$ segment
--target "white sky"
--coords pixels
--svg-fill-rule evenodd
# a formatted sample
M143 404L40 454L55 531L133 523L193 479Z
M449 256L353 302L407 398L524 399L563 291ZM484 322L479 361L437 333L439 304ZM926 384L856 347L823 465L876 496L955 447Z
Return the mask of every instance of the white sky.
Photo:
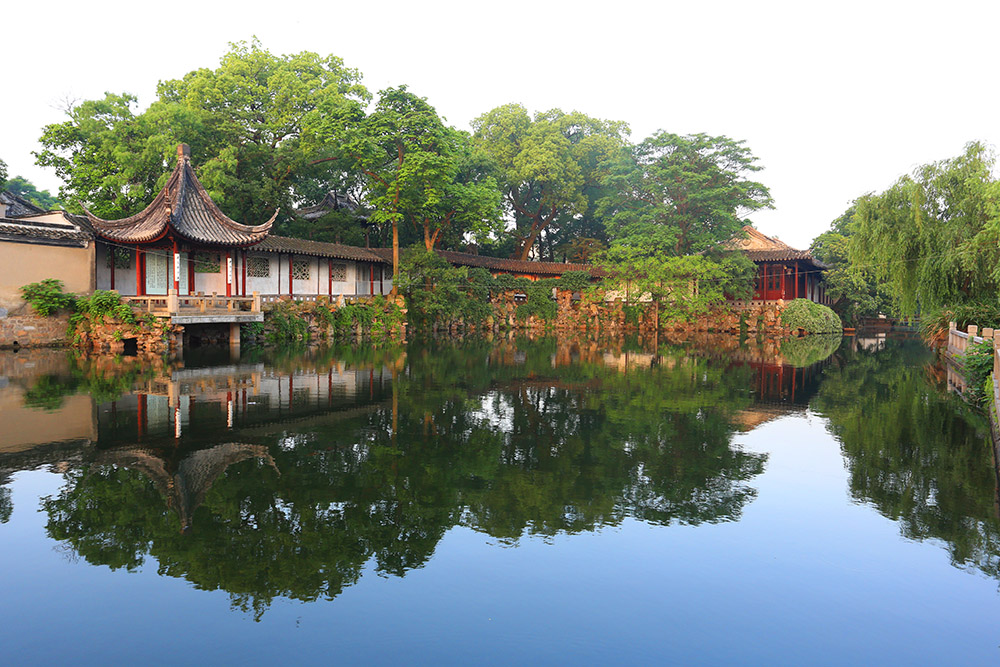
M1000 1L979 1L700 2L511 0L487 3L383 0L377 3L282 0L218 3L208 0L69 2L19 2L5 8L1 42L5 53L0 155L11 171L55 192L60 180L32 163L42 125L63 120L63 100L101 98L105 91L135 93L144 107L152 101L158 80L177 78L198 67L215 68L230 42L257 36L276 55L307 50L336 55L361 72L370 91L405 82L458 128L497 105L516 100L532 111L557 107L630 123L636 142L659 128L678 133L706 132L746 140L764 168L756 177L770 187L777 209L753 216L758 229L803 249L861 193L883 189L918 165L958 155L970 139L1000 145L1000 89L996 81Z

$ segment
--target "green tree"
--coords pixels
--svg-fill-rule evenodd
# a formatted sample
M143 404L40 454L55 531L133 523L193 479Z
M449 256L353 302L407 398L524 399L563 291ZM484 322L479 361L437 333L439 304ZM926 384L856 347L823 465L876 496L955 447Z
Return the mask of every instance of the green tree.
M316 122L320 108L352 110L369 98L357 71L345 67L339 58L307 52L276 57L255 41L234 43L216 70L198 69L180 79L160 82L154 104L137 114L135 96L107 94L103 100L86 101L68 109L69 121L44 127L41 142L45 149L36 155L40 165L53 167L65 183L59 194L69 205L83 204L101 216L116 217L132 215L146 206L164 184L175 159L176 144L189 143L202 182L226 214L253 225L269 218L275 208L291 209L297 184L323 175L312 163L314 146L302 140L304 128Z
M596 119L576 111L567 114L558 109L538 113L532 118L521 104L508 104L494 109L473 120L474 138L496 163L508 215L514 221L515 259L527 260L540 235L562 216L572 218L584 215L588 209L588 190L598 187L602 181L607 161L617 156L624 148L629 129L624 122Z
M26 200L45 210L53 210L59 207L60 203L57 198L50 194L48 190L39 190L28 180L20 176L17 176L8 180L4 188L13 194Z
M851 238L854 234L853 220L856 208L852 205L847 211L832 222L830 230L817 236L811 244L811 251L816 258L830 267L824 274L827 294L832 300L832 308L844 321L852 324L862 317L870 317L892 311L892 300L884 284L877 280L873 268L866 265L857 265L851 262L850 255Z
M768 189L760 183L746 178L761 168L745 143L724 136L680 135L660 131L633 147L631 154L618 161L605 179L614 192L601 203L607 217L608 235L613 241L647 247L654 244L661 252L677 256L698 252L732 237L748 222L746 215L755 210L774 207Z
M662 315L667 322L690 321L709 312L731 298L742 299L751 297L756 267L743 253L716 253L675 257L665 256L652 249L630 244L616 243L598 256L598 263L605 274L605 285L614 286L625 295L627 305L635 306L648 299L654 303L654 328L659 329Z
M0 187L4 187L6 183L8 175L8 171L7 164L0 158Z
M983 145L975 142L967 145L964 153L958 157L922 166L905 176L883 193L865 195L857 200L856 227L849 248L849 258L853 264L871 267L877 281L884 283L901 315L909 315L969 304L994 304L1000 276L1000 186L991 174L996 156Z

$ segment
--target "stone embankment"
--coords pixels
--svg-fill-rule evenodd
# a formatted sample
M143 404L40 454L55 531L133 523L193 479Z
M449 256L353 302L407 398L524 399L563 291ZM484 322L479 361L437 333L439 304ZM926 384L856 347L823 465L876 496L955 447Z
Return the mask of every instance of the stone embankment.
M651 303L627 306L620 300L605 301L602 296L557 289L555 319L547 319L534 315L519 319L518 308L521 303L515 290L494 296L492 303L493 314L485 324L485 328L496 330L504 329L597 331L610 334L629 332L649 333L658 327ZM783 304L775 303L754 302L743 304L729 304L697 317L693 321L660 319L659 327L662 331L680 334L691 334L703 332L758 335L776 337L792 335L792 331L783 325L781 318Z
M67 342L67 332L69 321L69 314L63 314L43 317L30 313L0 316L0 348L23 348L64 346Z
M135 324L125 323L112 318L99 317L93 320L87 320L78 327L73 343L77 347L85 351L98 353L121 354L134 345L134 351L140 354L160 354L168 352L178 352L182 349L184 327L170 324L168 318L153 318L141 319Z

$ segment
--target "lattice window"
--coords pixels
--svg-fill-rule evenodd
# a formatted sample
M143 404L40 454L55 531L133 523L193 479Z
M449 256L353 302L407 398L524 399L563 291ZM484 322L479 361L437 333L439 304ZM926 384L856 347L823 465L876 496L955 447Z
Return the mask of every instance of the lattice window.
M310 268L311 262L308 260L301 259L303 260L293 260L292 265L292 278L295 280L310 280Z
M113 260L115 269L128 269L132 267L132 251L126 248L109 248L106 258L106 267L111 269Z
M248 278L266 278L270 277L270 262L267 257L251 256L246 258L246 272Z
M330 268L331 272L331 278L333 282L347 282L347 265L342 263L333 263Z
M220 273L222 269L221 266L221 255L217 253L199 253L195 255L194 271L197 273Z

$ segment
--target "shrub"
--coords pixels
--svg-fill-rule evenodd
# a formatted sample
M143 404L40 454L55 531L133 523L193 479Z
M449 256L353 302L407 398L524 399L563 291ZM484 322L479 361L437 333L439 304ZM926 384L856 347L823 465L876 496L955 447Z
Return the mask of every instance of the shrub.
M841 320L833 310L826 306L804 299L795 299L782 311L781 320L783 325L793 330L801 330L807 333L842 333L843 327Z
M91 296L77 300L76 307L79 316L89 316L93 319L113 318L127 324L136 324L137 320L134 312L130 306L122 301L120 296L116 291L96 290Z
M979 343L970 343L963 358L964 373L967 389L965 396L971 403L982 406L989 395L985 389L988 385L991 390L991 383L987 383L994 366L994 349L992 340Z
M940 344L947 340L949 322L954 321L960 330L965 330L969 324L974 324L982 327L1000 328L1000 303L986 302L969 302L920 314L920 333L926 342Z
M31 283L21 287L22 296L32 307L37 314L46 317L53 313L63 309L68 310L74 310L77 300L73 295L64 293L62 281L49 278L36 283Z

